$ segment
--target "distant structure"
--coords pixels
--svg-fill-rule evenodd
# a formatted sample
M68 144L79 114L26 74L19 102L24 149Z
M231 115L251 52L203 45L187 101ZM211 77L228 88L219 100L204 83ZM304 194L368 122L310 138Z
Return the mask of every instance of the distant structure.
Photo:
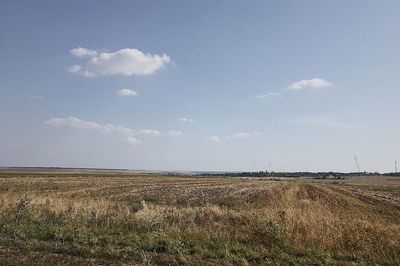
M394 163L395 167L395 173L397 173L398 172L397 167L397 161L396 159Z
M359 162L358 161L358 157L356 156L354 156L354 160L357 168L358 173L362 172L360 170Z

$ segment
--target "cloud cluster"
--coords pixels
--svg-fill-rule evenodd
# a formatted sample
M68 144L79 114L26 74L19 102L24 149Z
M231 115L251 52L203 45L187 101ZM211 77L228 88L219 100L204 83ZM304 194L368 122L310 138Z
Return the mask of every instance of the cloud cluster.
M259 99L275 99L282 98L282 94L281 93L273 92L269 92L269 93L258 95L253 96L250 98Z
M312 78L314 79L305 80L301 80L293 83L288 86L287 88L291 90L302 90L308 88L313 88L315 89L328 87L333 86L333 83L324 79L316 78Z
M117 90L117 94L120 96L124 97L133 96L137 96L139 93L133 90L129 89L122 89L118 91Z
M153 137L158 137L162 135L160 131L156 130L148 129L143 129L139 131L141 132L141 133L145 135L147 135Z
M297 117L297 118L290 120L289 121L289 122L299 124L308 125L306 126L323 127L341 129L357 129L362 128L362 126L357 124L351 124L338 122L329 120L329 119L314 117Z
M79 58L87 58L88 60L81 64L77 64L69 68L70 72L82 75L86 77L93 77L101 75L123 75L127 76L136 75L149 75L164 67L170 62L170 57L165 54L161 55L144 54L142 51L132 48L127 48L115 51L116 52L100 52L81 47L72 49L70 52L73 56Z
M28 97L32 99L35 100L44 100L44 97L39 95L32 95Z
M253 138L253 137L261 135L261 133L259 132L240 132L233 134L225 137L228 139L246 139Z
M325 79L318 78L314 78L312 79L306 79L298 81L292 83L286 87L282 88L282 90L293 90L295 91L302 90L310 88L311 89L319 89L328 87L333 86L333 82L325 80ZM251 96L249 97L253 99L268 100L284 98L282 94L278 92L269 92L267 93L259 95Z
M179 118L178 121L184 123L193 123L194 121L194 120L190 118L186 118L182 117L184 118Z
M238 132L231 135L223 136L225 137L220 137L215 135L208 138L207 140L212 143L220 143L224 141L224 140L239 139L250 139L263 134L259 132Z
M141 139L138 138L141 136L161 137L160 136L178 137L184 134L180 131L170 130L163 132L157 130L149 129L145 129L137 130L116 125L108 124L100 124L96 122L83 120L75 117L71 117L67 118L52 118L44 123L52 126L61 127L66 127L80 129L85 129L100 132L106 135L112 134L120 136L125 143L132 145L142 143Z
M178 137L183 135L182 131L176 130L169 130L165 132L165 135L172 137Z

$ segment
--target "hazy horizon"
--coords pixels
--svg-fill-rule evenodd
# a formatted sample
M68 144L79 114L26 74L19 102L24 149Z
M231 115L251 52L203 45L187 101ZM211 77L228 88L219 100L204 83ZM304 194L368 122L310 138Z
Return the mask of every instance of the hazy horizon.
M399 85L400 53L400 1L292 1L172 1L96 1L47 1L0 1L1 58L0 63L0 166L145 169L171 171L321 171L356 172L354 156L358 158L361 171L394 172L394 160L400 161Z

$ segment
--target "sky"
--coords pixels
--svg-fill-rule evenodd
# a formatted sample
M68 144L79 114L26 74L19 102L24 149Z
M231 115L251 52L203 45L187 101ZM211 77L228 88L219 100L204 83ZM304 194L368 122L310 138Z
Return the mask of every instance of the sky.
M0 166L40 166L118 168L155 170L222 171L356 171L355 155L362 171L394 172L394 160L400 161L400 1L352 0L200 1L22 1L0 0Z

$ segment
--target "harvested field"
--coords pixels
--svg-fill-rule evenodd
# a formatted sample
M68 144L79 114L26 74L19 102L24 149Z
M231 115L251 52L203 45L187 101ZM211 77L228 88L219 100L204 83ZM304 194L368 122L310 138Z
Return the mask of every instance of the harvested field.
M0 264L75 264L110 265L114 264L227 265L286 265L290 264L315 265L347 265L362 264L400 265L400 182L396 180L388 182L380 182L379 178L373 182L346 182L328 182L297 179L278 181L233 178L195 177L186 177L97 173L2 173L0 179Z

